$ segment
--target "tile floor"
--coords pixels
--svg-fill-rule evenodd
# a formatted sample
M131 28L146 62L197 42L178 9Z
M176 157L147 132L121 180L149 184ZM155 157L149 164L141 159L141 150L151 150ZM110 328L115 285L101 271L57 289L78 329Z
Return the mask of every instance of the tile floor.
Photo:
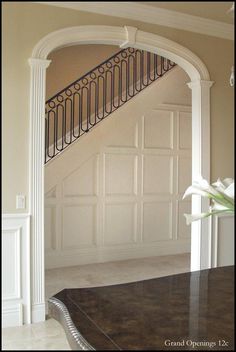
M186 272L190 271L190 254L185 254L126 260L124 261L85 265L63 268L46 270L46 299L65 288L91 287L116 284L148 279ZM29 325L25 325L21 327L7 328L2 329L2 350L70 350L64 331L60 324L53 319L49 318L45 322Z

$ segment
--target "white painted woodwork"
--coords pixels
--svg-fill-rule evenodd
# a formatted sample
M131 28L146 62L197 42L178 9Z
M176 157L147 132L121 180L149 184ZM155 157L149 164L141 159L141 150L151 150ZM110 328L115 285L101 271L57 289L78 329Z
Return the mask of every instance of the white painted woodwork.
M16 326L24 324L29 324L31 321L31 309L30 286L30 216L26 214L15 215L3 214L2 219L2 326L7 327Z
M214 267L223 266L234 265L234 239L235 235L234 228L234 215L224 214L219 215L215 215L212 220L212 229L213 227L212 236L212 266Z
M41 143L44 121L40 113L44 111L45 103L46 65L45 59L52 51L65 46L84 44L105 44L130 46L130 36L133 42L132 46L136 48L146 50L163 56L173 61L182 68L189 75L192 85L192 119L193 123L192 132L196 135L192 142L192 166L197 165L192 170L192 180L202 173L209 182L210 156L210 88L212 84L207 67L198 56L178 43L152 33L144 32L139 30L135 31L135 36L131 37L134 31L128 27L121 27L93 25L89 26L85 25L61 29L48 34L37 42L32 52L32 56L29 62L36 59L40 65L40 70L32 67L32 72L30 80L30 124L31 134L30 147L31 153L29 182L30 180L30 213L35 224L31 229L31 240L38 243L31 249L31 259L37 258L34 262L34 269L32 273L33 287L31 294L34 304L32 310L35 322L45 320L44 267L44 240L38 240L40 233L44 239L44 232L42 226L44 222L44 212L42 200L38 203L38 194L44 195L43 161L44 147ZM209 250L204 250L203 241L207 241L209 248L211 241L211 231L209 226L200 226L195 224L191 228L191 271L209 267L211 259ZM199 210L204 202L198 198L192 197L192 208ZM152 246L148 253L153 251L153 255L157 255L157 249ZM145 255L146 249L142 248L139 252ZM109 254L117 254L116 250L110 250ZM104 258L109 257L104 249ZM195 129L195 125L204 127ZM56 243L58 249L61 243ZM34 207L35 201L38 206ZM57 228L58 234L61 229ZM61 211L58 206L57 211Z
M47 268L124 259L147 256L190 252L190 227L186 225L183 212L191 212L191 200L182 201L182 195L191 182L191 114L191 107L166 104L158 105L156 97L159 91L177 77L178 68L172 75L155 83L107 118L89 133L83 136L61 155L48 163L45 167L45 224L46 264Z
M29 62L31 70L30 113L30 175L29 179L30 183L30 191L29 204L31 215L31 233L33 234L31 237L31 267L32 285L31 289L32 301L32 322L36 322L45 320L44 282L44 235L43 237L44 215L43 199L44 193L44 172L43 168L44 162L44 141L45 143L44 132L45 90L46 69L50 63L50 60L30 58Z

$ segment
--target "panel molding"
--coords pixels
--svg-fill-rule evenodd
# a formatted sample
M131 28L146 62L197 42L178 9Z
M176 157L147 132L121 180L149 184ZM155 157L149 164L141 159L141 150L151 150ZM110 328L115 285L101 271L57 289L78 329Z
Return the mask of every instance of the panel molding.
M23 305L20 303L14 303L10 305L12 306L3 306L2 309L2 328L19 326L23 325Z
M10 290L9 294L2 295L3 317L3 327L12 326L16 326L31 323L31 289L30 266L30 214L2 214L2 249L5 245L9 253L6 253L6 260L11 260L12 257L16 260L13 267L4 262L2 264L2 276L6 278L6 280L2 282L5 288L3 286L3 291L7 292L9 288Z
M97 220L98 216L97 215L97 205L92 203L84 204L77 204L79 203L72 204L70 203L63 206L62 211L62 230L61 247L62 251L68 251L75 250L79 248L85 248L96 247L97 245L96 240L98 231ZM92 210L92 221L91 221L93 229L92 230L92 235L91 240L92 240L91 244L84 244L78 243L78 247L77 245L65 245L66 241L65 235L69 236L71 234L70 233L67 228L66 232L65 229L65 212L67 208L82 208L80 209L87 208L91 208ZM84 229L84 232L86 232L86 229Z
M22 226L17 226L19 227L14 227L7 229L3 229L2 233L2 237L3 243L3 245L5 240L4 237L5 234L8 237L12 235L13 236L13 248L11 248L11 253L7 253L12 255L15 260L14 271L15 279L14 286L15 290L10 294L6 295L2 294L2 298L4 301L21 299L22 295L21 294L22 289L21 288L21 272L22 268L21 266L22 256L21 245L22 247L21 241L22 243ZM4 253L2 257L4 258Z
M174 110L164 109L160 108L158 109L151 109L148 113L143 116L143 129L142 148L145 150L165 150L172 151L174 147L174 135L173 137L174 129ZM145 142L145 135L147 127L146 128L146 123L148 123L148 119L153 112L157 112L155 113L162 112L169 113L170 123L170 146L167 147L163 146L147 146Z
M142 204L142 235L141 235L143 244L144 243L159 243L163 241L172 241L173 239L173 214L174 209L173 208L173 204L172 200L154 200L152 201L143 201ZM168 237L164 238L161 237L161 238L156 237L155 240L151 240L147 241L145 239L145 233L144 224L145 226L144 220L145 214L144 216L145 205L156 205L158 204L162 204L162 207L164 204L168 206L169 215L168 220Z
M103 223L102 242L104 247L115 246L123 246L123 248L132 243L136 243L137 241L137 205L136 201L124 202L125 201L118 202L114 199L111 203L107 202L104 204L103 213L104 214ZM114 241L109 243L109 241L106 242L106 225L107 213L106 208L109 207L118 207L122 207L124 210L126 205L127 208L127 206L132 207L132 216L131 220L132 222L132 226L131 235L129 240L124 240L123 242L115 243ZM123 221L124 219L125 218L120 219Z
M124 110L123 114L124 118L119 114L119 125L121 130L117 129L116 116L106 125L97 128L94 139L104 134L101 142L93 149L87 147L92 145L90 140L84 140L81 146L86 153L85 161L78 160L73 165L73 170L69 170L67 176L64 172L56 184L56 198L45 198L45 206L56 207L62 211L57 216L57 235L56 243L61 243L55 251L46 250L46 268L53 267L60 261L56 258L61 258L60 265L76 265L94 262L108 258L113 261L114 256L109 255L109 249L113 254L114 248L118 250L115 256L116 260L128 259L130 254L140 256L140 247L147 248L143 251L147 256L152 255L151 245L160 245L160 252L163 256L169 249L169 243L174 242L184 241L185 247L190 246L190 236L183 238L177 235L178 217L178 203L181 198L176 185L178 173L177 157L191 158L191 149L179 150L177 138L179 125L178 120L180 110L191 114L191 106L171 104L156 104L154 99L152 104L148 104L149 108L143 110L148 114L154 112L167 112L172 120L171 143L173 147L171 150L156 148L145 148L142 142L144 133L144 114L138 110L128 121ZM97 215L87 223L90 229L92 221L95 230L93 243L76 243L76 232L72 226L71 231L64 225L64 241L62 233L60 236L60 227L64 217L63 213L69 207L89 207L96 208ZM150 162L155 163L157 157L161 162L167 160L167 165L170 165L170 193L163 192L160 186L160 193L155 193L151 187L149 193L143 193L144 159L155 158ZM73 187L70 195L64 195L64 181L88 162L93 162L96 157L97 163L95 176L90 175L89 180L97 183L98 195L73 194ZM144 238L144 210L145 204L158 204L158 210L163 202L168 205L169 223L167 233L160 238L156 235L152 238ZM123 140L121 133L128 122L131 136L132 134L131 126L134 132L138 131L136 149L127 147L126 141L124 147L119 141ZM84 223L77 238L83 238L86 228ZM120 178L124 179L126 191L122 193ZM157 182L156 171L151 174L153 185ZM115 183L114 189L109 191L107 187L109 181ZM153 221L153 231L158 230L158 224ZM115 137L117 146L111 146L111 142ZM62 164L58 164L58 168L65 168ZM66 246L71 240L74 245ZM74 222L72 215L69 224ZM85 216L89 216L89 209ZM78 147L75 145L75 154ZM73 259L68 258L70 253ZM52 186L51 182L46 182ZM125 217L129 213L129 218ZM74 223L76 227L76 218ZM190 226L188 230L190 235Z
M229 265L234 265L234 215L230 214L222 214L220 215L214 215L212 218L212 228L211 249L212 267L215 267ZM220 257L221 254L219 250L219 243L222 236L224 236L226 245L228 247L227 258ZM221 228L226 227L228 233L222 233ZM227 220L231 221L227 224Z

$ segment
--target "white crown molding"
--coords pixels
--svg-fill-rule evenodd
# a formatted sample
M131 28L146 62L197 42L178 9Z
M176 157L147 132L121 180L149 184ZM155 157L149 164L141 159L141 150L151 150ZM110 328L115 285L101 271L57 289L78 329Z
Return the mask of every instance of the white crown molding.
M231 40L234 40L234 25L222 22L191 15L185 14L180 12L163 9L133 2L93 2L34 2L36 3L60 7L76 10L124 18L159 25L202 34Z

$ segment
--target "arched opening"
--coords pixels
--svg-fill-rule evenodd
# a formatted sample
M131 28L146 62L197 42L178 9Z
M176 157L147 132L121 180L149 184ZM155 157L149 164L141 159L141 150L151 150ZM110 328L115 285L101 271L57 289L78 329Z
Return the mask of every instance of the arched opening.
M210 171L210 88L212 84L207 69L200 59L190 51L176 43L157 35L140 31L132 27L81 26L64 29L54 32L46 36L35 46L32 56L29 60L31 68L31 86L30 125L31 123L30 190L31 234L32 242L32 318L33 322L44 320L45 314L44 291L44 238L43 234L44 218L43 204L44 188L43 173L44 159L44 116L46 69L51 62L47 59L50 52L61 47L79 44L110 44L122 47L132 47L155 53L165 57L178 64L188 75L192 81L188 84L192 91L192 140L192 178L194 179L200 174L209 181ZM208 219L206 222L192 224L191 231L191 271L209 267L211 257L210 248L210 231ZM197 212L204 211L208 206L208 201L193 197L192 202L192 211Z

